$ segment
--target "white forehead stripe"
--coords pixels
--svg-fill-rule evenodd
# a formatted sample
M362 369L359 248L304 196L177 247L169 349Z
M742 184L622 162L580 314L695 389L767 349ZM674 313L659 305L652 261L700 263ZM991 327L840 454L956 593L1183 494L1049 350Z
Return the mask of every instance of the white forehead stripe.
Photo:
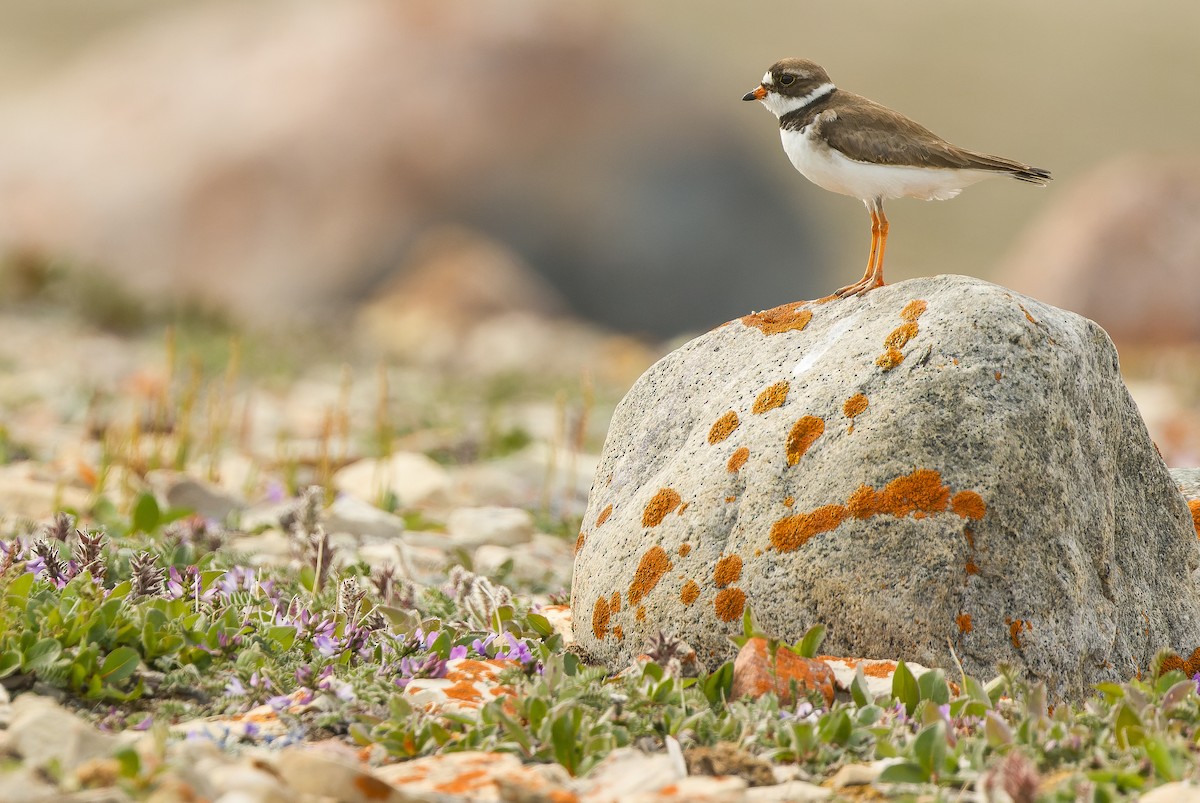
M773 85L773 77L769 71L764 74L761 83L764 85Z
M835 85L831 83L825 83L820 85L803 97L795 98L787 97L776 92L768 92L763 99L763 104L779 118L796 110L803 108L822 97L826 96L836 89Z

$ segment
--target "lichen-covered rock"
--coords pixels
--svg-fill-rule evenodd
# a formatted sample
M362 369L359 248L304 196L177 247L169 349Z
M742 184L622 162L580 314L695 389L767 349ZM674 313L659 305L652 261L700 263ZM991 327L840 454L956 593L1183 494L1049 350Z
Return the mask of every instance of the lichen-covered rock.
M860 298L793 304L746 316L691 341L656 364L635 384L614 415L577 544L572 604L577 638L583 648L615 669L640 652L646 637L662 629L691 643L711 666L735 654L727 635L741 632L743 611L751 605L760 629L784 640L797 641L815 622L827 625L826 651L951 667L951 645L968 671L988 677L1003 660L1045 681L1055 696L1082 697L1093 682L1131 676L1165 646L1185 655L1200 644L1200 599L1190 577L1200 557L1188 510L1121 381L1115 349L1101 328L1086 319L966 276L941 276L893 284Z

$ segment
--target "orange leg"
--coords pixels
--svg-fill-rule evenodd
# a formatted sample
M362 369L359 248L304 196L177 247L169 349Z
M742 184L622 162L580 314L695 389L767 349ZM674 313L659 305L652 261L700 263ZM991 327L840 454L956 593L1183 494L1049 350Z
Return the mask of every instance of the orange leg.
M881 235L884 236L880 216L877 212L874 204L868 202L867 206L872 218L872 238L870 254L864 275L858 282L840 289L834 292L833 297L844 297L854 294L860 294L869 288L877 269L876 265L877 255L882 258ZM886 219L882 224L886 227Z
M884 255L889 228L889 223L883 211L881 200L877 205L877 215L879 222L879 242L878 253L871 281L859 293L864 293L868 290L886 285L883 277Z

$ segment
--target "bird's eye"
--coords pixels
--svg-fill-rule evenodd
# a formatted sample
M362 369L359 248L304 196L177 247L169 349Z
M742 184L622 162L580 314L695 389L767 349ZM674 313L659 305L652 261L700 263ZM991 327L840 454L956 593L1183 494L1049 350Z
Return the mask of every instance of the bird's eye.
M788 86L794 83L796 79L794 75L784 74L779 79L779 83L784 86Z

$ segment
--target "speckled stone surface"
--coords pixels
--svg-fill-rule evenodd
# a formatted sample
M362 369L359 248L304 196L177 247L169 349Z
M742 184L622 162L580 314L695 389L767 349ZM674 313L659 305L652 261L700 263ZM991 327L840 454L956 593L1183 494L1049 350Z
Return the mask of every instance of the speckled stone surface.
M1046 681L1053 696L1078 698L1100 680L1127 678L1165 646L1187 655L1200 643L1200 598L1191 579L1200 555L1189 512L1121 380L1115 349L1101 327L1083 318L971 277L940 276L906 281L846 301L795 303L743 317L696 338L660 361L639 379L615 412L577 543L572 605L577 639L586 651L616 669L641 652L646 637L662 629L690 642L710 666L735 654L726 636L739 632L746 604L767 633L794 642L815 622L829 626L825 651L951 667L950 644L968 671L988 677L1002 660Z

